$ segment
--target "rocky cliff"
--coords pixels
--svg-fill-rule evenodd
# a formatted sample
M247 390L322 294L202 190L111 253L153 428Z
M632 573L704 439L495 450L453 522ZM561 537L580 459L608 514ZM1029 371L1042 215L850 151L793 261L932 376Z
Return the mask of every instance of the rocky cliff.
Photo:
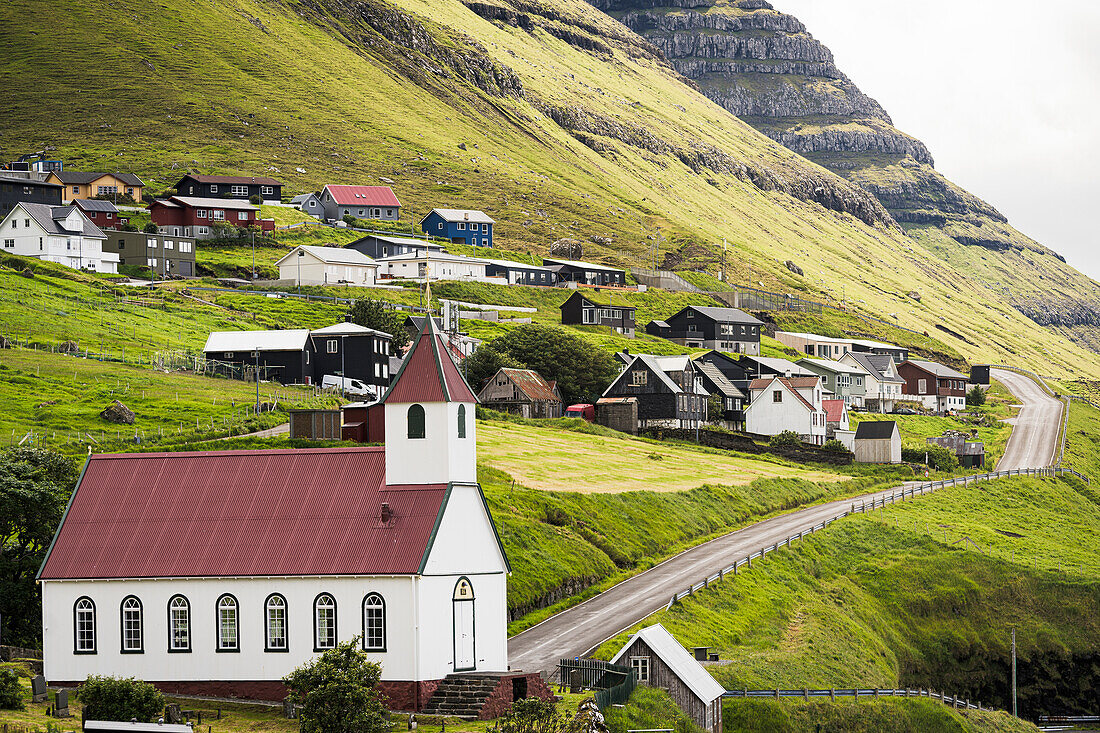
M1059 256L1012 228L997 209L950 182L935 170L932 155L922 142L896 129L883 106L864 93L836 66L831 51L815 39L797 18L780 12L763 0L589 0L640 35L708 97L771 138L870 191L920 245L964 274L1003 291L1014 307L1041 325L1056 327L1070 334L1086 332L1100 320L1100 286L1067 267ZM1037 276L1021 280L1019 266L1025 266ZM1094 349L1096 339L1076 338ZM990 256L1002 261L989 264Z

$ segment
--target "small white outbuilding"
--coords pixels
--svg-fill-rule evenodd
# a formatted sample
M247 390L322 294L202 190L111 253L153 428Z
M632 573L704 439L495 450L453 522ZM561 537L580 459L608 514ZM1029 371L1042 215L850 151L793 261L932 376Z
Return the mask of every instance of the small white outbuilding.
M373 286L376 282L379 265L371 258L354 249L338 247L324 247L303 245L296 248L276 263L279 268L281 280L289 280L298 285L338 285Z

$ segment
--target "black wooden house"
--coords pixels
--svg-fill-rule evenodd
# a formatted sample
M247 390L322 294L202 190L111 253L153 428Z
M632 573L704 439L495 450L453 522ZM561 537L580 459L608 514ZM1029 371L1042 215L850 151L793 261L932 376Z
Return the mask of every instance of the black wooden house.
M270 177L228 176L193 174L186 174L175 186L178 195L186 197L250 199L255 195L264 201L281 200L283 183Z
M706 420L708 394L697 379L691 360L686 356L662 357L645 354L625 356L628 361L622 372L603 393L602 398L624 398L633 397L637 398L639 428L694 428Z
M604 265L580 261L551 258L543 258L543 264L555 271L558 281L600 286L611 286L626 287L626 274L625 270Z
M346 322L311 331L309 339L314 371L317 381L322 382L325 375L341 376L378 387L379 397L390 382L389 360L391 335L353 323Z
M763 322L739 309L690 305L667 319L651 321L646 328L647 333L690 347L708 348L737 353L755 355L760 354L760 339Z
M597 290L587 290L583 292L575 290L560 307L561 313L561 321L563 325L607 326L616 332L633 338L635 330L635 316L636 308L621 302L613 302L610 296ZM616 301L624 301L620 296Z
M0 173L0 219L8 215L15 207L17 203L25 202L30 203L38 203L53 206L61 206L63 187L59 185L45 183L37 180L13 176L7 176Z

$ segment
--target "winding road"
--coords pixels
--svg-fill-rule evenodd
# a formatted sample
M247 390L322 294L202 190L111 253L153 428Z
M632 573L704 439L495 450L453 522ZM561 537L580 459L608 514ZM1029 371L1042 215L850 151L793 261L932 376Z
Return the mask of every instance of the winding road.
M1013 429L1004 454L997 466L998 470L1048 467L1055 461L1061 439L1063 403L1047 394L1034 380L1020 373L1002 369L992 369L991 376L1006 386L1021 403L1022 408L1018 416L1012 421Z
M730 565L735 561L847 511L853 502L868 501L892 490L809 507L764 520L689 549L610 588L589 600L555 615L508 640L511 669L553 673L560 659L584 655L603 642L666 606L674 594ZM1061 403L1050 397L1030 379L1013 372L998 369L994 375L1025 405L1016 421L1005 455L998 468L1040 467L1050 465L1060 438Z

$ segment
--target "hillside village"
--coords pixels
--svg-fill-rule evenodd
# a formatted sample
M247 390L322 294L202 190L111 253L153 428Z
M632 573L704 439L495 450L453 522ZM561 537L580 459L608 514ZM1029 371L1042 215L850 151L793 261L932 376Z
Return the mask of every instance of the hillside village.
M936 171L930 152L849 81L799 21L761 0L718 0L658 7L629 0L391 0L148 4L94 0L60 11L29 0L0 22L1 74L11 95L0 139L0 313L0 733L115 731L238 733L718 733L842 731L1012 733L1096 725L1100 667L1100 338L1095 333L1100 286Z

